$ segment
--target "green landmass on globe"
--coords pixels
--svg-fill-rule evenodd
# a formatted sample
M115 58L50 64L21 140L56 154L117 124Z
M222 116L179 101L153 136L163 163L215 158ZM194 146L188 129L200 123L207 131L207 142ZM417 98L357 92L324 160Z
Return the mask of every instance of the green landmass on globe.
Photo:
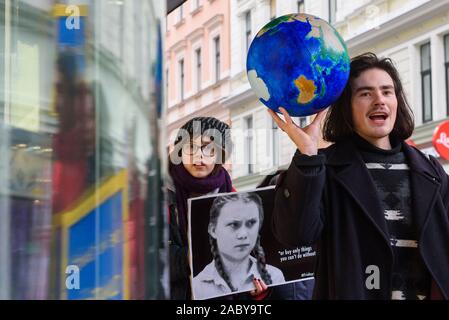
M252 88L262 103L278 113L281 105L293 116L305 116L314 114L328 107L340 96L348 80L350 61L346 46L343 40L336 30L324 20L308 14L289 14L277 18L271 21L260 30L252 42L247 57L247 71L248 79Z

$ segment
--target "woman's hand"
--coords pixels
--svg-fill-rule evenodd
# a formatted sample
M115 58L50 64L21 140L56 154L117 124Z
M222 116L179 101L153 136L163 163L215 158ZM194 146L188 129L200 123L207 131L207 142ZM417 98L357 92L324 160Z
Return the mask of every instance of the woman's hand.
M257 300L261 300L265 298L269 292L268 289L268 288L264 281L261 279L254 278L253 281L255 288L254 290L250 291L250 295L255 299Z
M325 112L324 110L319 112L314 119L307 127L301 128L295 124L288 113L283 107L278 107L284 117L285 121L280 118L273 110L269 109L268 111L281 130L287 133L290 138L295 144L299 150L302 154L311 155L316 155L318 151L318 146L320 135L320 125L323 118L324 118Z

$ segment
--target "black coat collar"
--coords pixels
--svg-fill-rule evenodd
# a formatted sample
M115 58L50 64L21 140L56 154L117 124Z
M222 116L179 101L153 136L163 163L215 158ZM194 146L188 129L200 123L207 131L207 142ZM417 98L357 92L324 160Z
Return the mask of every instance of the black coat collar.
M337 166L352 165L358 162L363 162L359 152L356 146L352 140L349 139L344 141L336 143L328 148L323 150L322 153L326 154L327 158L326 165ZM413 147L402 141L402 149L407 159L410 170L415 172L415 173L424 175L434 182L440 180L438 174L433 166L425 155Z

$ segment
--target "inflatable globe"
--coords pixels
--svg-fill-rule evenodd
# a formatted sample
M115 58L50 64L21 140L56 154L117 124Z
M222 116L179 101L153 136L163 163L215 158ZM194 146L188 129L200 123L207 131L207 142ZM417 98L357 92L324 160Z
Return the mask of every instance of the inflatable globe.
M324 109L337 100L346 85L349 76L350 60L345 43L336 30L324 20L308 14L290 14L276 18L264 26L258 33L252 42L248 52L247 61L247 73L250 85L261 102L274 111L279 112L278 107L284 107L291 116L305 116L314 114Z

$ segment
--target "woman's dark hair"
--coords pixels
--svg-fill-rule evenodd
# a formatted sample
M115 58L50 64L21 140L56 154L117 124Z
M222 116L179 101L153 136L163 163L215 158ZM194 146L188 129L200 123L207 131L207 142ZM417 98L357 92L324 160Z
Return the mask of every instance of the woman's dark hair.
M323 128L323 139L330 142L335 142L343 140L353 135L354 131L354 127L352 117L352 109L351 104L354 79L360 76L362 72L372 69L379 69L388 73L393 80L395 93L398 103L396 120L391 134L403 140L410 137L414 129L414 122L413 113L407 101L398 72L389 58L384 58L380 59L373 53L368 52L355 57L351 61L349 79L346 86L338 99L329 109L327 113Z
M215 198L211 207L209 225L216 226L218 218L223 207L231 201L242 201L245 203L253 203L257 206L259 214L259 231L262 226L264 217L262 202L261 198L255 193L235 193ZM225 281L233 292L237 291L232 284L226 271L219 253L216 239L209 235L209 239L211 248L211 252L215 263L215 266L219 274ZM257 260L257 268L263 280L266 284L272 284L271 276L266 269L266 263L264 250L260 244L260 234L253 250L254 255Z

